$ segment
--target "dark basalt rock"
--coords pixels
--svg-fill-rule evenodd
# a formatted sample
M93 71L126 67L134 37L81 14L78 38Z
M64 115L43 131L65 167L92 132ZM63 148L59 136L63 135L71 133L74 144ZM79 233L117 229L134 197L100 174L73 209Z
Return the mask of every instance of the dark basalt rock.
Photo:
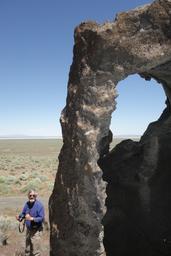
M129 256L154 256L171 255L171 136L171 116L170 112L171 92L171 0L157 0L152 3L124 13L120 13L114 22L99 25L94 22L81 23L75 30L74 56L69 76L67 102L61 116L61 121L64 144L59 156L59 166L54 187L49 203L51 237L50 235L50 256L69 256ZM109 153L109 147L112 137L109 127L112 113L116 109L117 83L132 74L138 74L148 80L153 78L160 83L166 93L167 105L159 120L150 124L138 143L127 139Z
M149 255L171 255L171 218L170 214L171 210L171 190L170 186L171 182L170 168L171 164L170 156L171 148L169 141L171 140L168 133L163 133L166 120L163 123L155 132L154 137L152 131L150 131L150 138L144 137L138 142L134 142L130 140L124 141L106 156L98 162L104 172L103 178L108 182L106 191L107 195L106 204L107 208L107 212L103 220L105 234L104 239L104 243L107 255L111 256L115 254L118 255ZM156 128L154 124L153 128Z

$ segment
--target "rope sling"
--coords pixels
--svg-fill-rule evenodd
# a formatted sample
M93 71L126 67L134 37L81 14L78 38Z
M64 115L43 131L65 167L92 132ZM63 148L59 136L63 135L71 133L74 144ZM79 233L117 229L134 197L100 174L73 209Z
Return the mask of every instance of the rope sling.
M23 233L25 229L25 219L23 219L23 220L19 222L18 228L20 233Z

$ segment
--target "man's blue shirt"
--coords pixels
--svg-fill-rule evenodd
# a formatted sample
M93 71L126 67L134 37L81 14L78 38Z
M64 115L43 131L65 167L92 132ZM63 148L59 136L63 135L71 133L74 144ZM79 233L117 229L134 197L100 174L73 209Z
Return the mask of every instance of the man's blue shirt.
M36 202L30 203L29 201L25 203L24 207L21 214L19 215L20 217L21 218L25 216L26 214L30 214L30 216L34 218L34 221L32 221L26 220L26 226L30 229L38 228L41 227L45 216L44 211L44 207L42 203L40 201L36 200L34 201Z

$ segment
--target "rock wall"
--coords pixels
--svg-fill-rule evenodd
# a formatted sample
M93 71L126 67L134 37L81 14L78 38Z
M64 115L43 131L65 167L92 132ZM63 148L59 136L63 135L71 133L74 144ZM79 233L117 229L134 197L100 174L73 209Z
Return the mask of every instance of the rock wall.
M170 76L171 62L171 0L158 0L151 4L140 7L129 12L119 14L114 22L99 25L93 21L80 24L75 30L74 58L70 71L68 85L68 92L66 106L61 115L61 123L64 143L59 156L59 164L54 187L49 203L51 233L50 238L50 256L99 256L105 255L110 256L145 255L149 256L168 255L169 251L171 216L170 211L171 191L169 187L170 181L170 130L171 122L170 118L171 82ZM159 120L149 126L139 142L134 142L130 140L124 141L109 153L109 145L112 139L112 135L109 129L112 112L115 110L117 93L116 88L119 81L136 72L146 79L155 78L163 87L167 97L167 106ZM106 202L107 212L104 203L107 192ZM107 188L103 180L108 182ZM104 240L105 250L103 244L103 235Z

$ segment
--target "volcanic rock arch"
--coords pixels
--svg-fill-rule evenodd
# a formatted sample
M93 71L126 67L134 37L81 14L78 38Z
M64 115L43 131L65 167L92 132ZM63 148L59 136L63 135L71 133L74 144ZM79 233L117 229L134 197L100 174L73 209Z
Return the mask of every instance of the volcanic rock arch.
M96 256L105 255L110 256L145 255L149 256L170 255L171 219L171 176L170 172L171 166L171 137L170 133L171 119L170 113L171 87L171 0L158 0L149 5L143 6L128 12L119 14L114 22L99 25L94 22L83 23L75 29L75 37L74 56L69 76L67 102L61 116L61 123L64 143L59 156L59 165L54 187L49 203L51 232L50 241L50 256ZM117 83L131 74L139 74L146 79L154 78L162 85L167 97L166 107L158 121L149 125L139 143L128 140L123 142L109 153L109 145L112 139L112 135L109 129L112 112L115 110L116 104L115 99L117 95L116 89ZM107 195L106 204L108 210L105 214L105 184L104 180L108 182L106 191Z

